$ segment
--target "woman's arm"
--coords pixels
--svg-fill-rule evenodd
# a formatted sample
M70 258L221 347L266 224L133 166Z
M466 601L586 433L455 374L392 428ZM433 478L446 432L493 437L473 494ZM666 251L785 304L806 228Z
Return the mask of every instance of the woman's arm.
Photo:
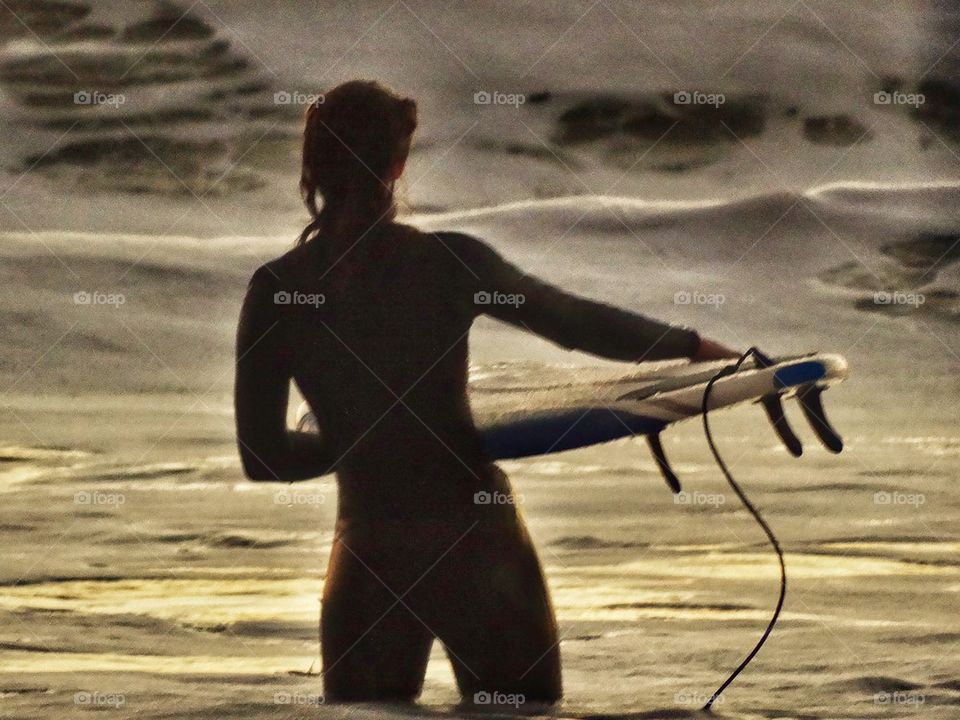
M464 235L457 234L458 255L475 277L475 303L479 312L485 313L549 339L566 348L579 350L610 359L635 362L681 358L704 360L740 357L738 353L710 340L703 339L694 330L669 324L596 301L573 295L521 271L480 240Z
M699 346L696 353L690 358L693 362L700 362L727 359L739 359L742 353L711 339L701 337Z
M251 279L241 313L237 338L235 390L235 414L239 451L244 471L250 479L260 481L294 481L310 479L334 471L335 459L317 434L291 431L285 426L291 375L289 367L289 350L284 341L280 311L288 306L275 304L274 297L280 286L270 269L264 266L257 271Z

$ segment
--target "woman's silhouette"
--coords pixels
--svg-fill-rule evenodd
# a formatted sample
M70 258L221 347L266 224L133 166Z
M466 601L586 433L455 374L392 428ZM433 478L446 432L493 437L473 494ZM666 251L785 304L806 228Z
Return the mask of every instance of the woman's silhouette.
M248 477L263 481L296 481L336 472L339 490L338 516L323 596L321 635L325 696L332 700L410 700L419 695L433 638L442 640L464 697L484 692L522 695L526 701L553 702L561 696L561 673L556 622L539 562L522 517L512 502L477 504L474 496L482 490L512 499L508 478L485 454L467 402L468 332L475 317L485 313L570 348L621 361L735 357L736 353L693 332L566 293L518 270L480 240L455 232L425 233L395 221L393 186L402 173L416 123L416 104L372 82L351 81L337 87L307 111L300 187L312 216L295 249L256 270L250 282L239 323L235 404L240 455ZM289 380L294 380L319 420L320 436L286 430ZM523 296L522 304L483 303L484 295Z

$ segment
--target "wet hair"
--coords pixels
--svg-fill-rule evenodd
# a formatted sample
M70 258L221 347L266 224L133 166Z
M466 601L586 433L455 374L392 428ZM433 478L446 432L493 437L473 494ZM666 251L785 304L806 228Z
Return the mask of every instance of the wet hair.
M405 161L412 135L417 125L416 103L375 82L355 80L341 84L310 105L306 113L300 186L302 197L312 219L299 236L297 244L303 244L322 232L330 236L360 235L379 222L392 220L395 215L394 182L389 176L396 163ZM322 207L318 207L318 199L322 199Z

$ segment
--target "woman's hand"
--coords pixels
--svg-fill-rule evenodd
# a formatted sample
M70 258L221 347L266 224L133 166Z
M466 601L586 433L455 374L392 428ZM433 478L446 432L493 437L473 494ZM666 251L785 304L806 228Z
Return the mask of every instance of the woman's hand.
M713 340L701 337L697 352L690 358L694 362L700 362L730 359L739 359L742 353Z

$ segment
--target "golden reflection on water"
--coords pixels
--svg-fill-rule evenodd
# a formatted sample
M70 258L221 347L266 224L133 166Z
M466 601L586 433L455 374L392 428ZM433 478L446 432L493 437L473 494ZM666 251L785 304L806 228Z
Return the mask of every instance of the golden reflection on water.
M322 579L315 577L294 577L275 568L191 568L176 577L135 578L123 580L75 580L6 587L0 599L0 609L63 611L85 615L144 615L193 626L220 626L246 621L276 621L317 626ZM550 567L547 571L557 612L562 621L628 622L649 619L672 621L764 621L770 609L754 607L747 602L720 604L706 600L706 594L693 587L699 579L776 580L776 560L768 553L708 553L701 555L660 555L622 564ZM139 671L159 673L271 673L307 669L309 657L260 655L255 644L249 657L125 655L121 653L38 653L10 649L0 653L0 666L7 672ZM924 565L883 558L809 554L787 555L789 576L807 579L903 575L959 575L960 567ZM852 625L860 627L891 627L904 623L882 619L830 616L790 611L783 613L784 620ZM184 577L203 572L207 577Z
M899 541L895 542L873 541L859 541L855 542L832 542L824 543L822 547L844 550L866 550L889 553L901 553L905 552L931 554L939 553L948 554L960 554L960 542L945 542Z
M76 580L9 586L0 597L0 607L7 610L30 609L68 611L86 614L140 614L197 625L227 624L244 621L315 622L323 580L316 577L275 577L277 569L248 567L220 569L188 568L182 574L207 573L207 577L160 577L119 580ZM649 617L728 617L739 609L703 607L700 593L690 587L694 581L705 579L738 580L774 580L779 576L773 555L759 553L710 553L701 556L683 555L652 557L621 564L562 566L548 566L547 571L558 612L562 618L612 620L636 617L640 609ZM960 574L960 568L948 565L927 565L875 557L808 554L787 555L788 572L791 578L807 579L873 576L947 576ZM628 614L621 606L629 604L634 606Z
M317 622L321 584L314 579L265 579L245 578L205 579L142 579L118 581L70 581L12 588L0 601L0 608L68 611L83 614L130 614L145 615L195 626L218 626L247 621L274 621L311 624ZM595 584L560 578L550 583L557 614L564 621L583 620L612 622L645 619L694 620L760 620L768 617L768 611L747 606L711 606L698 603L699 593L644 588L642 578L639 584L623 577L620 582ZM783 617L798 620L818 620L818 615L787 612Z
M726 553L711 552L701 555L682 555L648 558L617 565L578 565L574 567L557 566L548 568L547 573L584 575L592 578L617 576L653 578L657 577L695 579L757 580L776 579L779 575L776 559L772 552L742 553ZM803 554L788 553L786 559L789 576L800 579L847 578L870 576L927 576L960 574L960 567L949 565L927 565L880 557L809 553Z
M287 673L293 670L304 671L310 666L311 660L310 656L269 656L251 652L251 656L161 655L129 655L117 653L70 653L14 652L7 651L1 654L3 673L82 672L140 672L156 674L264 674Z
M303 655L268 655L258 652L258 647L252 647L249 656L225 655L129 655L118 653L59 653L7 651L1 654L0 673L21 674L94 672L111 673L142 673L172 675L277 675L295 684L316 682L318 689L321 681L318 671L319 663L317 656ZM427 672L427 681L436 686L453 688L455 681L449 664L443 661L440 644L435 644Z
M81 580L8 587L0 598L0 608L11 610L25 608L49 610L65 610L86 614L140 614L196 625L210 625L259 620L294 621L316 619L322 582L314 578L225 578L154 578L113 581Z

